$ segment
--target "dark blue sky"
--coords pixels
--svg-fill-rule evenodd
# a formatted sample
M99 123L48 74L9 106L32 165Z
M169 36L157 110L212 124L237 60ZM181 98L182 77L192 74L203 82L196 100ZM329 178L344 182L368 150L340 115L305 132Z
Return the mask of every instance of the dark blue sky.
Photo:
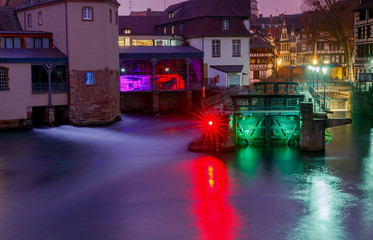
M291 14L294 13L299 13L300 11L301 0L258 0L259 13L265 16L273 15L277 15L283 13ZM164 10L164 0L132 0L132 11L138 11L145 10L150 7L152 10ZM120 15L129 15L129 4L130 0L118 0L121 5L119 12ZM169 5L180 2L184 1L186 0L166 0L166 7Z

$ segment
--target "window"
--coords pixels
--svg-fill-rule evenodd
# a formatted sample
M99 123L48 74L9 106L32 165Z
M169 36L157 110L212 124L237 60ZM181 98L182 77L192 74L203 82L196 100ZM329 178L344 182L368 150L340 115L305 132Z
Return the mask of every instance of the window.
M125 34L131 34L131 30L129 29L124 29L122 32Z
M220 40L212 40L212 57L220 57Z
M364 9L365 10L360 10L359 13L359 20L365 20L366 18L366 10Z
M165 35L166 33L167 35L167 27L163 27L165 28L163 30L165 31L163 31Z
M31 69L32 71L32 93L44 93L48 92L48 73L46 69L41 65L32 65Z
M42 37L44 38L38 37L27 37L29 38L25 38L25 48L47 48L51 47L48 45L50 44L49 39L48 37Z
M181 23L180 26L180 32L182 35L184 28L184 23Z
M0 48L21 48L21 38L19 37L0 37Z
M93 21L93 8L91 7L82 7L82 20L85 21Z
M130 38L128 37L119 37L119 41L118 42L119 46L130 46Z
M109 13L109 23L112 23L112 11L110 8Z
M8 68L2 67L0 65L0 91L3 90L9 90L8 81L9 80L8 77Z
M223 20L222 21L222 29L224 30L228 30L229 28L229 20L225 19Z
M174 12L170 12L169 15L169 19L174 18Z
M38 25L42 25L43 23L43 21L42 12L38 12Z
M27 16L28 27L32 27L32 16L33 15L29 14Z
M85 75L85 85L93 85L94 81L93 80L93 73L91 72L86 72Z
M171 34L175 34L175 26L173 24L171 27Z
M241 51L240 40L232 40L232 53L233 57L240 57L241 53Z

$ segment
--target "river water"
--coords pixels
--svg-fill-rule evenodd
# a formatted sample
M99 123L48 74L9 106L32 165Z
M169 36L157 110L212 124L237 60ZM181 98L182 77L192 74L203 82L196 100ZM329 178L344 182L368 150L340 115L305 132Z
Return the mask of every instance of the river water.
M353 116L353 124L330 129L334 140L326 146L326 151L321 153L305 153L289 147L250 147L236 152L213 155L187 152L187 143L199 134L192 120L173 116L143 116L123 115L123 121L104 127L81 128L70 126L34 129L30 131L0 133L0 240L42 239L117 240L128 239L273 239L310 240L373 239L373 121L361 116Z

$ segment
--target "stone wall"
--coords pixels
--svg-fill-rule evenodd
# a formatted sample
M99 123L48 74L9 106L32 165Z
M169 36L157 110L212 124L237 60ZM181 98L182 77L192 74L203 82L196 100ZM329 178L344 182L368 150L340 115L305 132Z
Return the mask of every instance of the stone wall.
M355 87L351 89L349 98L350 100L350 104L349 104L351 112L356 113L361 113L371 115L373 115L373 88L369 88Z
M70 115L70 123L74 125L85 125L108 124L121 119L120 112L119 86L118 77L118 71L112 70L105 68L104 70L100 70L90 71L91 70L83 71L71 70L70 75L70 84L69 88L70 94ZM85 85L85 72L93 72L93 85Z
M200 104L200 91L193 91L189 90L187 91L163 91L125 92L121 92L121 111L125 113L130 112L146 113L151 112L160 112L164 113L171 112L169 113L182 112L192 110L193 105Z
M0 130L9 129L27 129L32 128L32 121L30 121L26 119L17 119L15 120L0 120Z

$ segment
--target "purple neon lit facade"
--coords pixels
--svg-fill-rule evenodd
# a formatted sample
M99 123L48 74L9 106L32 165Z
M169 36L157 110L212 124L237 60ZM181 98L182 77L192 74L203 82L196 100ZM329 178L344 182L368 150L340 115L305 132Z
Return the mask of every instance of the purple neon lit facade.
M120 91L123 92L133 91L166 90L177 90L194 89L200 87L203 74L202 69L202 59L189 59L189 86L186 84L188 83L187 78L188 74L187 67L188 65L186 59L160 59L153 63L148 59L127 59L122 61L120 68ZM155 73L153 75L153 64L154 64Z

